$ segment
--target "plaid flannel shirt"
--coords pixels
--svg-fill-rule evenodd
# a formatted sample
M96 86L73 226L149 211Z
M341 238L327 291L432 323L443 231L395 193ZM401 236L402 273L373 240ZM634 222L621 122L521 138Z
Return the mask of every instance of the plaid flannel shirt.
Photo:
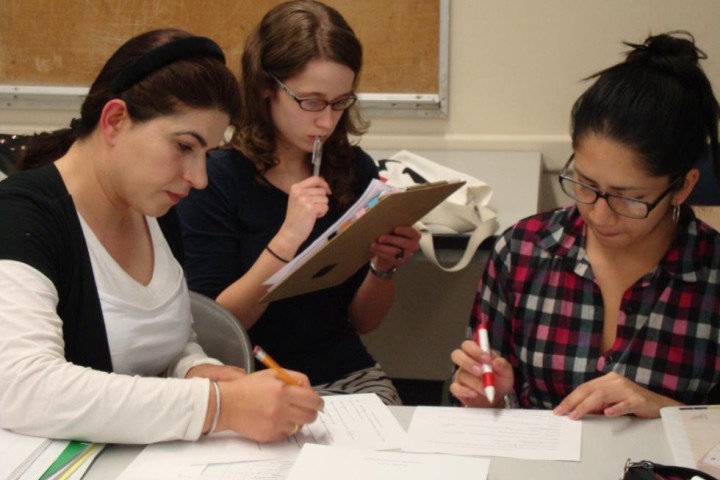
M617 322L616 340L607 352L601 350L603 327L603 301L585 250L585 224L574 206L528 217L506 231L497 240L480 282L470 321L471 329L481 320L487 320L492 346L513 364L516 380L515 387L521 407L552 408L582 383L613 371L650 390L688 404L716 402L720 377L720 234L697 220L688 208L683 211L676 240L656 268L646 274L624 293Z

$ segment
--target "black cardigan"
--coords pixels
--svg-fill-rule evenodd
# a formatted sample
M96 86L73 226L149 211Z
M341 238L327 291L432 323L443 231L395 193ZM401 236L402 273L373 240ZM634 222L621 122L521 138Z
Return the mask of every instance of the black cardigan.
M57 312L63 322L63 334L65 345L65 358L75 364L109 372L113 370L103 316L87 247L78 215L71 197L56 167L52 164L33 170L14 174L0 182L0 259L16 260L37 269L51 280L58 292L59 298ZM176 213L172 210L164 217L157 220L176 258L182 262L182 245Z

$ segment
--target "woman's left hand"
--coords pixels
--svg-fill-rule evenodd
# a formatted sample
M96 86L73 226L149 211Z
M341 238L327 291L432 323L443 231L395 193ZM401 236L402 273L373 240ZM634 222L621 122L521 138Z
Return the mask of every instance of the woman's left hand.
M229 381L237 379L247 375L247 373L245 369L239 367L226 365L203 364L190 368L185 377L186 378L200 377L218 381Z
M580 419L587 414L598 413L610 417L632 414L642 418L656 418L660 416L660 407L682 405L681 403L668 397L653 392L612 371L600 377L587 382L579 386L562 401L552 412L557 415L568 414L569 418L576 420Z
M375 258L374 264L377 269L381 271L387 271L402 264L412 257L420 248L419 242L421 235L417 230L410 226L399 226L394 228L391 233L380 236L371 246L371 251Z

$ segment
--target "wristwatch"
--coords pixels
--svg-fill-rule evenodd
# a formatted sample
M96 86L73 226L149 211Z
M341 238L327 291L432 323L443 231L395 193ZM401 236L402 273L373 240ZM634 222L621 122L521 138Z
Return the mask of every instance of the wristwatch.
M377 270L371 259L370 264L370 270L373 275L382 280L388 280L392 279L394 275L397 271L397 267L393 266L390 270L383 272Z

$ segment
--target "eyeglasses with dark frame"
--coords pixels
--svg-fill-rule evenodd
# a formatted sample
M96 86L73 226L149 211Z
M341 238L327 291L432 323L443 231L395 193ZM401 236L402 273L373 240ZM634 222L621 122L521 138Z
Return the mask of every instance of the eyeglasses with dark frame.
M334 111L343 111L348 109L357 102L357 97L354 93L331 102L324 100L325 99L311 97L309 98L301 98L274 75L272 73L268 73L277 83L292 99L296 101L302 110L313 112L319 112L324 110L329 104Z
M677 178L671 182L667 189L662 192L655 200L651 202L635 199L620 195L604 192L571 178L568 174L569 167L574 158L574 154L572 154L563 168L559 176L559 181L563 192L571 198L581 203L590 205L596 203L599 198L603 198L606 202L612 211L621 216L634 219L644 219L648 217L650 212L674 189L683 178L682 176Z

